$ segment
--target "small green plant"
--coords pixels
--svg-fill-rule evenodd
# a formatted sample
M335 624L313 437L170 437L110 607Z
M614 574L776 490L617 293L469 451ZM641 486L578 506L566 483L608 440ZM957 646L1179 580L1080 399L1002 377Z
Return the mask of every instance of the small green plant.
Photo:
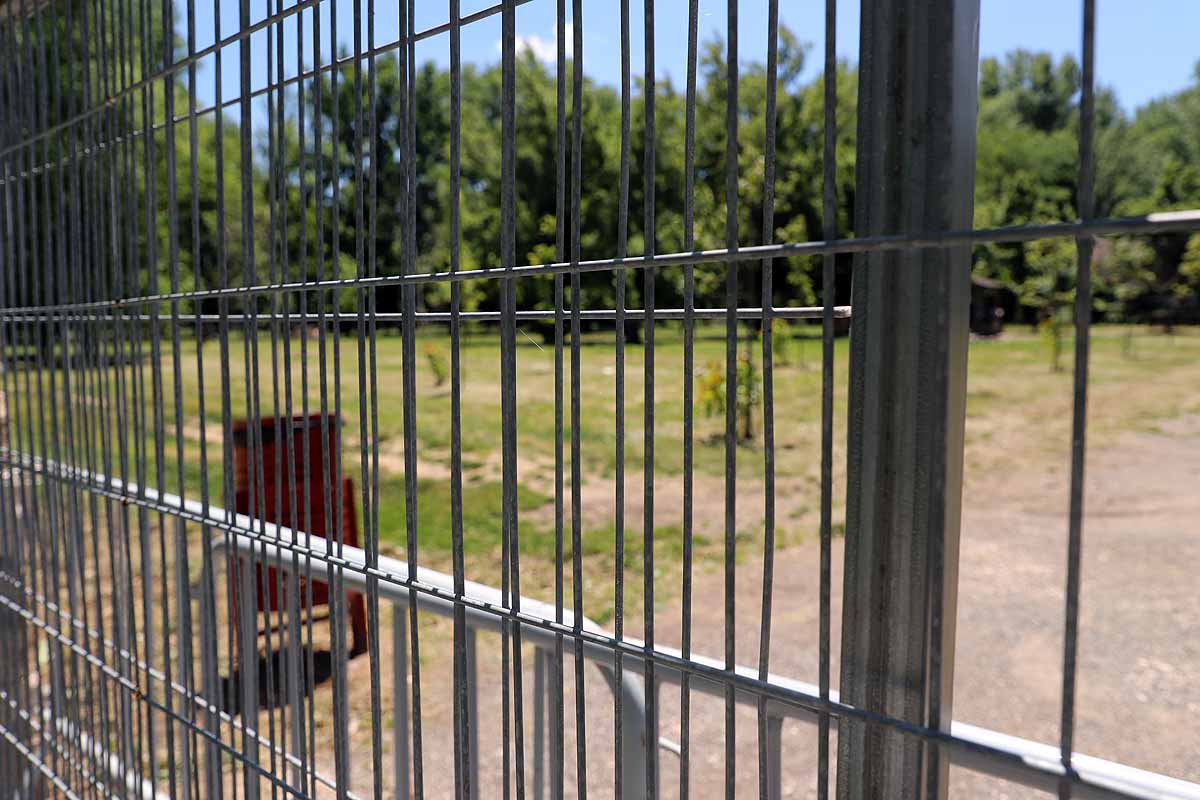
M441 350L431 342L427 342L424 346L423 350L427 361L434 378L435 386L440 387L444 385L448 376L448 370L445 357Z
M1051 371L1056 372L1062 371L1061 356L1064 330L1069 323L1063 318L1070 312L1060 309L1053 309L1038 323L1038 332L1050 349L1051 359Z
M753 412L760 399L761 391L761 377L757 365L749 352L743 352L738 356L737 371L737 414L739 422L739 437L741 441L750 441L754 439L753 418Z
M787 320L779 319L771 321L771 343L772 355L775 365L782 367L791 366L793 362L793 355L797 348L798 343ZM801 362L803 366L803 352L801 348L799 352Z
M725 401L725 378L722 366L718 361L712 360L706 364L700 375L698 385L700 406L705 417L713 417L721 415L724 411Z
M737 433L739 441L748 442L754 440L754 410L761 397L761 375L751 353L747 350L738 354L736 373L736 403ZM724 368L718 361L709 361L701 374L698 385L701 410L706 417L714 417L723 414L726 408L726 382Z

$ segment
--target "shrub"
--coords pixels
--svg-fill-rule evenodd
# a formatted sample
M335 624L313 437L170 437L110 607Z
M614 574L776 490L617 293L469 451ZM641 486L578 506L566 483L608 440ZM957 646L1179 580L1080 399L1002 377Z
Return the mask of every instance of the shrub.
M760 399L761 391L761 374L749 350L738 354L737 362L736 411L738 440L744 442L752 441L755 436L753 422L754 410ZM705 417L714 417L724 414L726 406L726 378L723 365L716 361L709 361L701 373L698 387L701 410Z
M427 342L424 346L424 353L434 378L436 388L444 385L448 376L448 369L445 356L440 349L433 342Z

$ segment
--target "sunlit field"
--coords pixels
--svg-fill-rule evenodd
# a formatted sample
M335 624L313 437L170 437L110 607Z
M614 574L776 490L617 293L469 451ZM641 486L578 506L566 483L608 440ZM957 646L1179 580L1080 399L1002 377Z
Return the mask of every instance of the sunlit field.
M378 536L382 552L403 558L407 546L402 401L403 341L394 330L380 329L373 355L353 334L274 338L264 331L254 344L234 334L224 350L216 339L204 343L199 354L193 337L182 338L178 363L165 333L155 362L148 330L141 331L141 361L122 370L17 368L6 375L13 448L49 457L66 452L68 423L76 444L91 436L100 473L106 460L112 474L166 488L198 500L204 475L212 504L225 506L222 406L232 409L232 420L258 415L339 412L343 421L340 470L361 488L363 440L369 464L378 448ZM1059 466L1069 444L1072 339L1065 339L1058 371L1052 368L1052 343L1027 329L1010 327L1001 337L971 342L966 463L967 486L1001 472L1038 473ZM571 352L564 350L562 377L562 528L556 527L556 381L554 348L523 329L517 339L518 530L524 592L544 596L552 589L556 536L563 535L565 553L571 559ZM1089 422L1093 447L1124 430L1154 430L1161 421L1200 409L1200 333L1100 325L1093 333ZM581 552L588 614L602 622L611 615L617 514L616 359L611 330L583 334L580 350ZM792 323L782 329L774 354L777 543L784 547L819 535L821 346L818 326ZM496 583L501 551L501 435L500 356L495 326L466 325L461 345L463 514L468 576ZM449 570L451 542L450 492L451 348L445 325L424 325L415 343L417 472L417 550L421 564ZM660 602L672 599L684 541L684 358L679 324L663 323L655 333L654 539ZM693 544L699 568L722 559L724 506L723 326L698 327L695 349ZM761 340L748 327L738 348L753 362L749 372L758 388L740 407L737 476L739 558L762 552L764 479ZM629 343L624 354L625 568L639 575L644 549L644 395L645 347ZM834 532L842 531L847 338L835 343ZM638 607L641 580L631 580L625 607ZM178 458L177 407L182 416L182 460ZM57 428L38 429L38 419L55 420ZM63 381L71 382L70 402L63 404ZM161 414L154 414L154 396L162 396ZM123 460L119 444L123 430L127 445ZM360 528L370 526L359 507Z

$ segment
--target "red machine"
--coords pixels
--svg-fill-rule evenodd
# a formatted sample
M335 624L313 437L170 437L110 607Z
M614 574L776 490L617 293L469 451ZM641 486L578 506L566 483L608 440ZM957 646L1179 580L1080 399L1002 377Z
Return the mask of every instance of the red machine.
M328 539L336 539L337 529L326 516L325 475L329 473L331 483L340 444L340 422L335 415L326 415L329 462L327 473L322 454L322 414L281 418L267 417L258 422L261 445L264 508L253 515L267 522L276 523ZM259 465L250 460L252 439L250 424L243 420L233 424L236 512L249 515L252 496L259 503L257 481ZM276 611L285 606L287 579L277 575L277 568L256 566L256 590L259 611ZM358 547L359 540L353 484L348 476L341 482L342 543ZM364 598L359 592L348 592L353 641L350 656L359 655L367 650L367 628ZM315 580L315 569L311 590L312 607L329 604L329 588L326 582ZM295 494L289 493L289 457L294 467ZM301 606L307 598L304 576L299 576ZM331 512L336 513L338 497L331 493L329 499ZM308 478L305 482L305 451L308 459ZM283 495L280 503L276 494L277 486ZM276 480L277 459L280 472ZM290 447L285 444L288 436L291 441Z

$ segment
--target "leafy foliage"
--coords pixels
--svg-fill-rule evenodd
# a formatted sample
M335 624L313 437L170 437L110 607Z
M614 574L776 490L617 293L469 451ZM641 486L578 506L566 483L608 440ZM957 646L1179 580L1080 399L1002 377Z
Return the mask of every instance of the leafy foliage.
M1070 55L1056 62L1050 55L1017 50L1001 61L987 58L981 65L975 224L982 227L1064 221L1078 218L1078 111L1080 70ZM1121 110L1112 92L1102 87L1097 91L1095 216L1104 217L1200 206L1200 69L1194 87L1149 104L1130 117ZM1092 258L1096 310L1118 321L1154 320L1163 318L1200 320L1197 292L1184 273L1186 234L1099 241ZM989 245L976 249L975 266L977 273L1003 282L1018 298L1017 318L1056 326L1074 301L1075 247L1070 241L1039 241L1030 243Z
M148 116L158 124L154 135L122 139L107 162L124 194L117 212L143 221L127 262L149 265L115 292L203 289L249 282L344 279L362 275L492 268L501 264L501 66L463 67L458 238L451 242L450 75L432 62L415 67L409 92L394 58L377 59L373 82L366 65L347 58L342 67L288 88L281 114L270 120L256 101L252 131L235 114L208 113L169 126L167 105L177 118L195 107L183 72L175 73L171 96L159 92L148 107L133 95L96 117L101 130L139 130ZM571 136L558 137L558 70L526 50L518 59L516 75L516 264L542 264L571 258L571 233L577 221L581 260L685 249L685 92L665 77L656 83L654 206L655 241L647 241L643 171L646 128L644 86L636 81L631 99L627 241L621 243L621 99L618 89L584 78L581 110L579 220L572 220ZM1080 68L1073 58L1019 50L981 64L974 224L983 228L1077 219ZM822 156L824 89L821 78L802 78L810 47L785 28L780 31L776 176L773 227L764 231L766 66L744 62L739 76L737 234L740 245L822 239ZM1200 207L1200 65L1193 86L1128 114L1104 86L1097 91L1095 213L1098 217ZM1121 321L1200 321L1200 243L1181 234L1164 234L1099 243L1092 263L1097 313ZM715 37L701 46L696 94L693 245L699 250L726 246L726 45ZM974 252L975 271L1011 289L1010 319L1037 324L1073 303L1076 252L1070 241L983 245ZM837 65L837 236L853 236L857 78L852 64ZM87 103L86 78L99 64L69 57L79 29L64 22L50 31L62 44L48 74L63 85L61 115ZM815 305L819 291L819 259L775 259L774 303ZM682 306L684 270L629 271L625 304L637 308L650 279L660 306ZM156 10L150 17L133 79L178 52ZM616 300L614 274L604 271L579 274L583 307L612 307ZM695 269L696 304L725 305L726 270L716 264ZM338 290L285 296L312 311L356 310L359 292ZM548 277L518 281L518 308L552 309L556 280ZM463 310L498 309L499 281L477 280L461 283ZM738 304L760 305L762 264L739 264ZM449 283L433 282L419 288L418 307L442 310L449 305ZM400 287L384 285L375 296L378 311L401 310ZM850 257L837 258L837 303L848 301ZM47 156L69 158L65 136L46 140ZM255 141L249 164L242 164L242 141L248 134ZM63 8L80 16L80 0L63 0ZM87 219L83 230L105 230L105 221ZM56 184L39 201L54 209ZM200 310L215 314L218 301L210 298ZM564 111L569 122L574 111L569 90ZM409 96L415 116L404 125Z
M737 422L737 437L740 442L748 442L754 439L754 414L761 397L761 375L756 361L750 350L742 350L737 354L736 371L735 413ZM724 366L719 361L709 361L699 376L698 386L701 411L707 417L715 417L725 413L727 400L727 380Z
M434 380L435 387L442 387L446 382L449 372L444 353L433 341L424 343L423 351Z

